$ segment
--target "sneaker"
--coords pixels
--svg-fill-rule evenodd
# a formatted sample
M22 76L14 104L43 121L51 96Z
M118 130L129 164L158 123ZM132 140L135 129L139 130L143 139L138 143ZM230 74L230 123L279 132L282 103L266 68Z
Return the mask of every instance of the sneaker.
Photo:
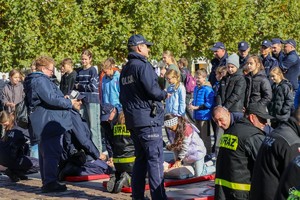
M115 174L111 174L110 177L109 182L108 180L106 188L108 192L112 193L114 190L115 185L116 181L116 179Z
M128 186L126 187L130 186L130 181L131 177L127 174L129 173L123 172L120 177L120 179L116 182L114 190L115 194L116 193L122 192L121 191L124 186Z
M20 178L14 173L9 169L8 168L5 170L5 174L9 177L12 182L16 182L20 181Z
M42 186L41 190L42 188L42 193L58 192L63 192L67 190L67 189L66 185L55 181L56 182L52 182L47 184L43 186Z

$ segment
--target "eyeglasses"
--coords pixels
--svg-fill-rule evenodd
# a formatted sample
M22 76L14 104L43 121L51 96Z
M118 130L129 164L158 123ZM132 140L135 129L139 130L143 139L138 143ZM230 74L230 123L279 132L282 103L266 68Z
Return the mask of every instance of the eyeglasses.
M54 73L54 67L52 70L46 67L44 67L44 68L53 73Z

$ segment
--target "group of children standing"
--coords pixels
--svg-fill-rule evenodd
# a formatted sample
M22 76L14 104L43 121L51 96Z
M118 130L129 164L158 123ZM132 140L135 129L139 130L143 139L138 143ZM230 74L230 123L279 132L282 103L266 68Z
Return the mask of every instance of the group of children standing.
M267 111L275 118L271 120L271 125L274 129L282 122L289 118L294 107L294 94L291 83L284 76L282 70L278 67L273 67L269 73L269 77L267 77L263 64L259 56L253 55L249 57L244 67L240 67L239 56L234 53L227 58L226 66L219 66L215 71L217 81L212 85L207 79L208 75L206 69L200 69L195 72L196 85L193 92L192 102L186 103L186 93L184 83L180 81L180 73L173 69L167 70L165 77L168 83L167 92L172 94L170 98L165 101L165 113L170 115L166 115L166 125L168 137L172 144L166 147L175 152L175 167L180 163L191 163L190 157L194 155L195 151L201 152L196 159L193 156L194 167L198 175L202 173L197 164L206 154L217 153L216 145L222 132L211 119L211 111L215 106L220 105L228 109L233 115L236 121L244 117L244 112L250 103L258 103L264 106ZM196 127L192 126L191 120L187 120L186 113L186 109L193 111L193 117ZM211 125L214 132L215 144L211 146ZM173 128L176 123L178 127L185 126L189 127L182 130L179 128ZM201 137L196 139L193 133L197 133ZM193 146L198 145L198 150ZM185 157L181 155L185 153Z

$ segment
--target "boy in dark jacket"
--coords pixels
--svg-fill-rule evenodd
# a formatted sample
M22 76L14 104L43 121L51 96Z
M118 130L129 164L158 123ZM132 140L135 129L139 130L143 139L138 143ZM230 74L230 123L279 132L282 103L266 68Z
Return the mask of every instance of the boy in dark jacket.
M239 119L243 117L244 98L245 96L246 82L242 72L239 68L239 59L238 55L234 53L228 57L227 64L226 63L228 75L221 80L217 98L216 100L217 105L221 105L227 108L233 115L235 119Z

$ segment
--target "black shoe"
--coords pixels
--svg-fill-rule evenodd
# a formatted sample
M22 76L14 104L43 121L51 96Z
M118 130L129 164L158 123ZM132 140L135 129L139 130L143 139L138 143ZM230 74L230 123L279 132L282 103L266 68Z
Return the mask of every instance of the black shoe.
M67 190L67 188L65 184L61 184L61 183L54 181L56 182L52 182L47 184L43 186L42 186L41 190L42 188L42 193L58 192L63 192Z
M9 169L6 169L5 172L5 174L9 177L12 182L16 182L20 181L20 178L14 173Z
M20 172L15 172L16 176L21 180L28 180L28 178L24 173Z
M67 163L65 167L59 172L58 176L58 180L60 181L64 181L66 176L72 176L76 175L80 173L80 168L71 163Z
M116 182L114 192L117 193L121 192L122 188L125 186L129 187L130 185L130 176L125 172L123 172L120 177L120 179Z
M112 193L114 190L116 179L115 174L111 174L110 177L109 182L108 180L106 188L108 192Z

